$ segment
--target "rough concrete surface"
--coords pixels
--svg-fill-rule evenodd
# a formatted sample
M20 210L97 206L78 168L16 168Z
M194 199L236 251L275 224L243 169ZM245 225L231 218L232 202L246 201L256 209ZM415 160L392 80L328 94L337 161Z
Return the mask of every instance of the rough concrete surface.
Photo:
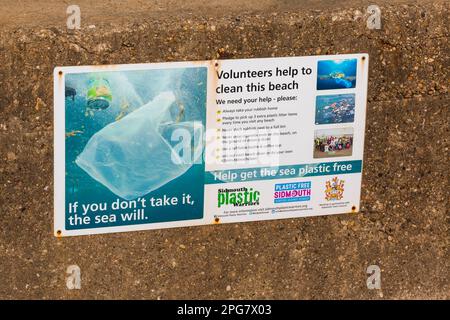
M449 1L379 1L382 12L382 30L371 30L366 27L366 1L249 1L240 3L235 0L228 6L218 1L194 1L190 4L174 0L146 13L138 1L113 6L111 1L96 1L95 9L83 8L87 1L79 1L82 9L82 29L74 32L65 28L65 2L53 0L37 2L25 1L2 5L0 40L0 299L103 298L138 299L213 298L373 299L450 298L449 276L449 94ZM355 214L90 236L57 239L53 235L53 68L57 66L195 60L224 58L277 57L362 52L370 53L370 70L361 213ZM81 266L82 290L68 290L65 281L67 266ZM368 290L366 268L374 263L382 269L382 290ZM102 3L106 9L103 17L98 11Z

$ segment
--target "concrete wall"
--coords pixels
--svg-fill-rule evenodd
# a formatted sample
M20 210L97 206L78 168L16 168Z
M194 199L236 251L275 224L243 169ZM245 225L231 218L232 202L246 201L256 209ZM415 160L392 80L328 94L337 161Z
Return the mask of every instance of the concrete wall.
M44 27L11 25L2 28L0 38L0 298L162 298L292 298L296 299L327 298L450 298L448 273L449 261L448 199L449 195L449 94L449 2L382 5L382 30L368 30L365 17L359 18L355 10L366 11L363 5L334 10L332 5L320 10L280 6L272 10L239 12L225 10L220 14L210 15L204 10L199 14L175 15L169 18L153 14L131 23L119 22L96 23L94 28L85 23L80 31L68 32L64 21ZM58 66L89 64L107 64L231 58L276 57L361 52L370 53L370 70L365 154L361 213L357 214L128 233L55 239L52 234L53 214L53 67ZM373 263L382 268L382 290L367 290L365 269ZM82 290L67 290L65 269L73 263L81 267Z

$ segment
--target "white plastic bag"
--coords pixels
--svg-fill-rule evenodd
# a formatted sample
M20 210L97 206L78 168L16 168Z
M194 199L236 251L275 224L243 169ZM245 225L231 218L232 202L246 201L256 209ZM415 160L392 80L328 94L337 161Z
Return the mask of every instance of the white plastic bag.
M199 121L185 122L178 122L177 117L173 115L173 105L176 99L172 92L162 92L150 102L134 111L118 121L111 123L93 135L80 155L76 158L76 164L89 174L93 178L104 185L115 194L127 200L135 199L157 189L172 180L185 173L197 159L185 162L175 150L169 139L173 130L184 128L191 132L196 156L201 155L203 130L203 125Z

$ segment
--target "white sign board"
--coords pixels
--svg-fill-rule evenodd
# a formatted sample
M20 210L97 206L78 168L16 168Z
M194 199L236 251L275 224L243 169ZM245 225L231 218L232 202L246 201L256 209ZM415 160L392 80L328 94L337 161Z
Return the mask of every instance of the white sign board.
M368 75L368 54L350 54L344 55L163 63L101 66L57 67L54 72L55 205L55 236L65 236L288 218L355 212L359 211L362 170Z

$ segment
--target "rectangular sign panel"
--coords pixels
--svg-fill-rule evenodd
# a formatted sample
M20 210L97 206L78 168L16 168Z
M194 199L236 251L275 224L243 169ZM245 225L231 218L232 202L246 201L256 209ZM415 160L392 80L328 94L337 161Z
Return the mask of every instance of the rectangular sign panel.
M55 236L66 236L212 224L277 219L355 212L359 211L368 77L368 54L350 54L343 55L184 62L101 66L57 67L54 72L55 206Z

